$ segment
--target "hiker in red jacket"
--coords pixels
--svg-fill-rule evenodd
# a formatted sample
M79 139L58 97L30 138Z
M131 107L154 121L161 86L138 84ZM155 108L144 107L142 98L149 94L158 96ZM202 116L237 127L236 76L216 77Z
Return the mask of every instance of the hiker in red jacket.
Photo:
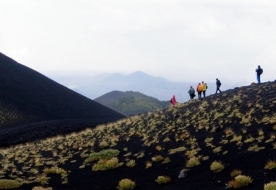
M173 95L173 97L171 98L171 102L174 106L177 102L176 101L175 95Z

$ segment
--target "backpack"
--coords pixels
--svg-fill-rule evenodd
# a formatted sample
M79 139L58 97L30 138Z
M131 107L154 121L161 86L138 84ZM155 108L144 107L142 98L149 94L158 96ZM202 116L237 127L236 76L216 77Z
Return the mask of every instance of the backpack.
M202 86L204 85L199 85L197 89L198 92L202 92L204 87Z
M205 83L206 85L206 91L208 88L207 83Z
M219 79L218 82L217 82L220 87L221 85L221 83Z
M171 98L170 103L172 103L172 99Z
M261 67L259 70L259 74L261 75L263 73L263 69Z

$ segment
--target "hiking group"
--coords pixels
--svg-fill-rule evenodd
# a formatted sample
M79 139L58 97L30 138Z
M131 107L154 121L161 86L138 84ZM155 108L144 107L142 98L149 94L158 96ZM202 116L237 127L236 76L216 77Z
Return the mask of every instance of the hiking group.
M198 83L196 90L198 95L198 99L202 100L206 95L206 90L208 89L207 82L206 84L203 80L202 83ZM261 83L261 81L260 77L263 72L263 70L259 65L257 69L255 70L256 72L257 78L257 82L260 83ZM190 88L188 92L190 97L190 100L193 100L196 95L195 92L195 90L191 85ZM217 77L216 80L216 90L215 94L217 94L219 91L221 94L220 86L221 88L221 83L219 79ZM174 106L177 102L176 101L175 95L173 95L173 97L171 98L171 102ZM202 96L203 94L203 98Z
M200 82L197 86L196 90L198 94L198 98L201 99L203 98L204 97L206 97L206 91L208 88L207 82L206 84L203 80L201 84ZM193 100L193 99L196 95L195 96L195 91L193 87L191 85L190 88L188 92L191 100ZM221 83L219 79L216 79L216 83L217 89L215 93L216 95L218 90L220 93L221 91L220 89ZM204 96L202 97L202 94Z

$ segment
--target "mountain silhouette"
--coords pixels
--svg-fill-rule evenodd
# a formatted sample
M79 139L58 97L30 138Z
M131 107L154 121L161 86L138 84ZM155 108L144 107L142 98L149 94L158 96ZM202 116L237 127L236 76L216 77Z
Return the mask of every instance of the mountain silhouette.
M1 116L0 129L12 127L25 124L54 121L67 120L73 121L74 120L86 120L95 123L103 123L120 119L125 117L125 116L75 92L39 73L23 65L18 63L12 59L1 53L0 54L0 110Z

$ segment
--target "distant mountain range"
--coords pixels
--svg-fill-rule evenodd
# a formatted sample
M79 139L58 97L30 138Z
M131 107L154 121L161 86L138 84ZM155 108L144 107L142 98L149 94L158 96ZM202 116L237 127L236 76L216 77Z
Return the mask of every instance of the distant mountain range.
M129 116L129 115L133 115L152 111L155 111L159 109L163 109L167 108L171 104L170 101L159 101L158 99L148 96L145 95L139 92L128 91L124 92L120 91L113 91L99 97L93 100L116 111Z
M140 71L138 71L127 75L117 73L109 74L104 74L92 77L86 76L87 77L69 76L56 76L52 78L56 81L91 99L97 98L107 93L114 91L136 91L155 98L162 101L169 101L174 94L178 102L184 102L189 100L188 90L191 85L196 89L197 82L173 82L161 77L152 76ZM207 80L208 86L207 95L213 94L216 89L215 83L209 83ZM228 89L233 87L222 83L222 90Z

